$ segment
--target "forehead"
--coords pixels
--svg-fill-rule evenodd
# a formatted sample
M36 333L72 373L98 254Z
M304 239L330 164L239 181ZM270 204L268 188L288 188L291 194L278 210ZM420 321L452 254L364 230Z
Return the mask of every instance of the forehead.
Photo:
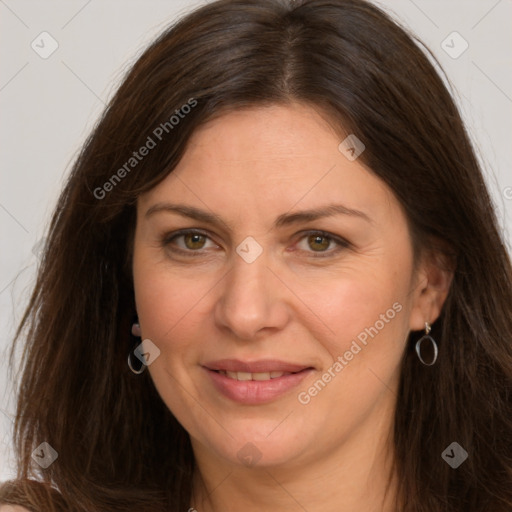
M274 106L245 109L227 113L203 125L192 135L182 160L168 177L141 198L140 205L149 207L151 203L169 200L186 201L196 206L216 211L220 210L251 211L263 215L267 212L281 213L294 207L314 208L327 203L343 203L352 208L365 208L370 214L379 215L396 201L387 186L360 162L349 160L338 148L342 139L322 116L311 107L299 103L285 106Z

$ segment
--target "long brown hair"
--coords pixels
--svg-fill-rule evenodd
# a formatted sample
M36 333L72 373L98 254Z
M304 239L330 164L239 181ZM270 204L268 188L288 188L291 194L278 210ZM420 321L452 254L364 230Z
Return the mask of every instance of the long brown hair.
M360 159L392 189L406 212L415 246L422 251L434 247L454 263L454 277L446 303L432 333L439 346L439 360L432 368L421 365L412 349L418 333L412 333L403 359L394 434L396 464L399 480L397 509L408 512L510 512L512 506L512 273L510 260L497 227L493 206L463 123L452 98L419 43L380 9L363 0L219 0L197 9L164 32L134 64L81 151L58 202L51 224L35 288L16 337L25 339L15 430L18 470L16 486L4 489L4 499L47 511L185 511L190 505L194 459L189 437L160 398L147 372L137 377L129 371L125 358L133 347L129 332L135 314L130 259L137 197L162 181L177 165L193 132L202 124L233 109L299 101L313 106L328 118L341 137L352 132L367 145ZM42 442L48 442L58 453L58 459L45 470L33 463L30 453ZM470 454L459 468L453 470L440 455L455 440ZM150 136L155 144L144 157L128 164L134 152L148 143ZM30 478L46 483L36 493ZM177 110L182 113L176 123L168 121ZM52 497L51 485L59 490L58 498Z

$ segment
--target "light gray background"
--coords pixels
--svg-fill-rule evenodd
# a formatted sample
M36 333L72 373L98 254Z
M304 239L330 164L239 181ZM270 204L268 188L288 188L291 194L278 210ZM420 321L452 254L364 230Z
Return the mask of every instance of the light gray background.
M0 234L2 246L0 256L0 482L14 475L10 436L14 406L11 377L7 373L7 350L27 299L37 266L37 244L43 235L64 179L76 154L128 66L153 37L178 16L205 2L186 0L108 0L54 1L0 0L0 131L1 141ZM481 159L509 249L512 238L512 181L511 162L512 122L512 0L386 0L377 3L394 14L429 46L440 61L454 87L455 95ZM455 30L470 44L468 48L457 60L449 56L440 45ZM58 50L44 60L30 46L44 30L58 42ZM446 43L458 50L460 42L450 37Z

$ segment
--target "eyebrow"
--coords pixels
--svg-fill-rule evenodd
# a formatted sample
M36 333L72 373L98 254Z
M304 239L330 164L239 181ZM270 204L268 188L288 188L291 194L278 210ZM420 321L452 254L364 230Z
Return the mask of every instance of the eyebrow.
M145 215L146 219L153 215L160 212L176 213L184 217L187 217L199 221L214 225L222 224L229 227L231 226L219 216L213 213L190 206L168 203L157 203L148 209Z
M340 204L331 204L324 207L314 209L304 210L292 213L286 213L279 216L274 223L275 227L279 227L288 226L294 224L313 221L322 218L343 215L359 218L371 224L374 222L365 212L347 207ZM231 229L230 225L218 215L213 213L190 206L170 203L157 203L148 209L145 215L146 218L161 212L175 213L188 218L214 225L218 225L222 224Z
M373 223L372 219L364 212L359 210L353 209L340 204L331 204L321 208L305 210L293 213L287 213L279 216L275 223L276 228L297 223L312 221L322 218L343 215L350 216L362 219L369 223Z

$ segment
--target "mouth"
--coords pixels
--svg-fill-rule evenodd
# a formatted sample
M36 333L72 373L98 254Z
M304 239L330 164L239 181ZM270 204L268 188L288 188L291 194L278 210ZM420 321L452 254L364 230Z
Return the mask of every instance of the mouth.
M296 364L273 360L264 360L253 362L245 362L237 360L223 360L203 365L203 366L215 388L220 394L234 402L247 405L257 405L271 402L286 394L296 387L309 375L315 370L312 366Z
M293 363L276 359L262 359L254 361L244 361L236 359L221 359L204 363L203 366L210 370L217 371L221 371L235 373L247 373L251 374L266 373L274 373L278 372L285 373L297 373L313 366L306 364Z
M299 373L301 372L285 372L281 371L263 372L257 372L253 373L247 372L235 372L224 370L212 370L231 379L234 379L240 381L265 381Z

